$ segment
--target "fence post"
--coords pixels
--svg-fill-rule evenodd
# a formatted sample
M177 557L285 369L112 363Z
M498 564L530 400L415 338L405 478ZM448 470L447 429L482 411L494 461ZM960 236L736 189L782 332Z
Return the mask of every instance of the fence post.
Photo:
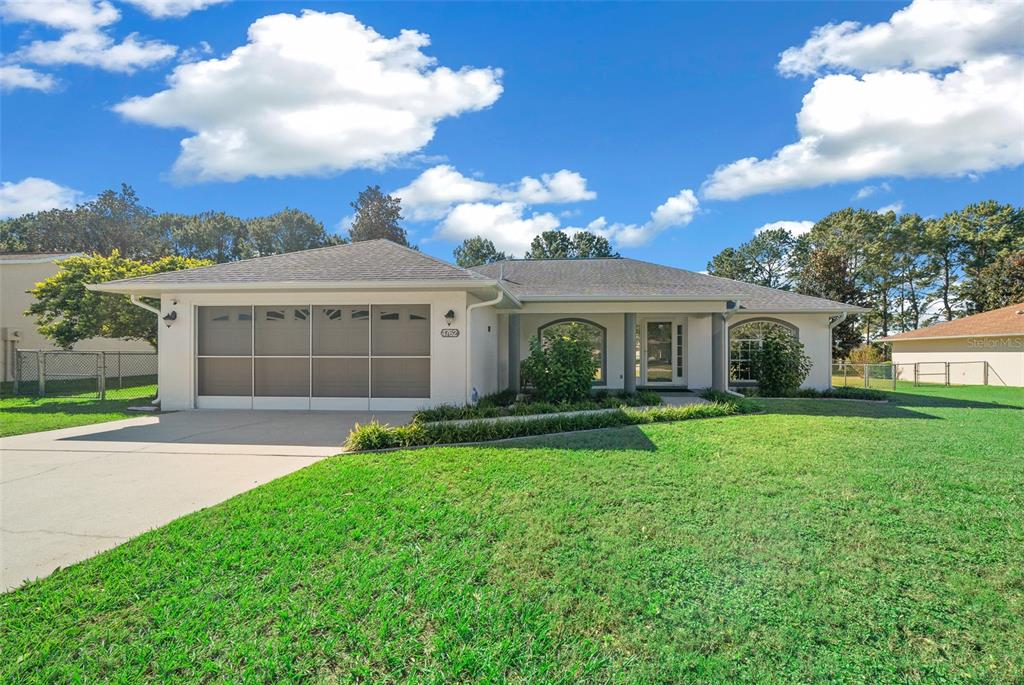
M848 383L848 366L845 362L843 365L843 387L847 387Z
M863 388L869 388L869 382L870 364L864 364L862 368L863 370Z
M118 383L118 390L123 389L122 367L121 366L122 354L119 350L117 353Z
M890 366L890 371L892 379L892 391L895 391L897 386L897 379L898 369L897 365L894 364Z
M38 395L41 397L45 397L45 353L41 351L37 351L37 362L38 384Z
M914 387L917 387L919 382L919 362L914 362Z
M950 363L946 361L944 365L945 367L945 385L948 386L950 385Z
M989 365L987 361L983 361L983 382L986 387L989 383Z
M21 370L20 354L19 350L15 347L14 350L13 369L14 373L13 380L13 395L15 396L19 395L19 389Z
M98 387L99 397L101 401L105 400L106 390L106 353L102 351L98 353Z

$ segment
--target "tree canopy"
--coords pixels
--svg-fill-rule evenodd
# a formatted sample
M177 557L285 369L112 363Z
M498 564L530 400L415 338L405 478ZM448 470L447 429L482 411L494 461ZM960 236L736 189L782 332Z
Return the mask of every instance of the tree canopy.
M587 231L579 231L572 234L558 230L551 230L542 233L534 238L526 255L527 259L578 259L608 257L619 257L618 253L613 252L609 242L606 238Z
M39 332L54 342L58 347L67 348L82 340L95 337L145 340L156 347L158 319L154 314L134 305L125 296L89 291L86 285L208 265L211 261L175 256L162 257L149 263L124 257L116 249L108 256L96 255L72 257L60 261L57 273L37 285L31 292L35 299L27 312L36 317Z
M376 239L386 239L409 247L406 231L398 224L403 219L400 198L383 193L378 185L373 185L360 192L356 200L349 204L354 211L354 217L349 233L349 239L354 242Z
M507 255L503 252L497 250L493 242L480 236L465 239L462 244L456 247L453 254L457 265L466 268L501 261L507 259Z
M938 218L848 208L834 212L817 221L808 234L795 238L778 231L766 231L738 247L726 247L708 262L710 274L773 287L794 288L799 292L868 307L873 313L841 324L834 337L838 353L843 356L859 339L865 341L942 320L949 320L1024 299L1021 270L1024 251L1024 209L990 200L971 204Z

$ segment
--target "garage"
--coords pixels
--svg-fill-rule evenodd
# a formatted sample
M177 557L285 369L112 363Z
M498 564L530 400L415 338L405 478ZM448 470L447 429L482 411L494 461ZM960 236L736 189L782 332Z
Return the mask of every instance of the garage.
M196 306L196 406L202 408L310 409L368 409L372 399L428 400L431 396L430 304L308 304L276 305Z

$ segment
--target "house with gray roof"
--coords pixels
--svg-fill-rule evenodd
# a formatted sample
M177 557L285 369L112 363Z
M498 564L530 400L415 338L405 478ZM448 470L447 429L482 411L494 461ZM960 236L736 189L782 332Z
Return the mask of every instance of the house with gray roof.
M405 410L444 404L461 404L503 389L520 387L520 362L527 356L530 337L551 335L570 322L582 325L589 334L599 366L593 385L611 390L722 388L752 382L747 357L767 328L778 327L798 337L814 363L805 385L823 390L830 385L832 330L844 317L864 310L851 305L626 258L563 260L511 260L465 269L385 240L373 240L110 282L89 287L102 292L124 294L159 317L159 393L164 409L225 408Z

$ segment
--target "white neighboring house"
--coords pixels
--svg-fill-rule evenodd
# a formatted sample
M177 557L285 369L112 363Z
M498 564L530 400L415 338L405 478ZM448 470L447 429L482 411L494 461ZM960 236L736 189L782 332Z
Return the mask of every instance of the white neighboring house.
M897 367L900 378L907 381L913 378L912 367L917 364L920 382L945 383L945 366L949 363L949 379L951 383L978 384L1024 387L1024 302L1017 304L909 331L880 339L892 346L892 362Z
M590 328L601 367L594 384L607 389L728 387L731 331L734 372L742 376L745 351L755 344L759 327L780 325L799 337L814 363L805 385L823 390L830 386L831 330L845 315L866 310L850 305L629 259L515 260L464 269L385 240L375 240L165 273L89 286L98 291L159 298L159 387L163 409L221 408L407 410L447 403L461 404L508 387L519 387L519 361L528 355L528 338L564 321L579 321Z
M27 253L23 254L0 254L0 339L3 343L2 358L0 362L0 379L7 381L13 380L15 349L55 349L54 343L37 332L35 318L24 314L34 300L27 290L57 273L59 260L78 255L77 253ZM76 344L73 349L97 351L138 351L153 352L153 347L144 341L92 338Z

